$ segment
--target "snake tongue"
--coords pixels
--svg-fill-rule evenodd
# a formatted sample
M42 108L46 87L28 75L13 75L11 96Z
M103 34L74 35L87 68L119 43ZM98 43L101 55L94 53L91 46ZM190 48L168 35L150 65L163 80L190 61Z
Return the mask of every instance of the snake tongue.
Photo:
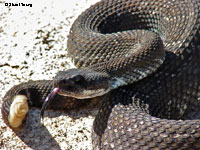
M40 114L40 120L43 119L44 113L44 112L46 109L49 103L53 98L53 97L59 90L58 86L57 88L56 86L52 91L46 98L42 106Z

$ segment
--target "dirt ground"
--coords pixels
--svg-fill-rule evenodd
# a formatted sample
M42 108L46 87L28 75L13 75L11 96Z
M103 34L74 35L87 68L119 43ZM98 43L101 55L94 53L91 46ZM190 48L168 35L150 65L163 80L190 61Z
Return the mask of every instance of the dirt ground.
M67 53L67 37L70 28L73 22L80 13L99 0L31 0L27 1L23 0L15 1L7 0L5 1L0 1L0 79L0 108L2 103L1 101L6 92L14 85L31 80L52 79L59 70L65 70L74 67L70 60L66 57ZM39 126L39 117L40 109L33 108L28 112L27 127L17 135L9 128L5 125L0 114L0 149L36 149L40 150L51 149L83 149L81 150L91 149L91 139L92 123L97 110L86 110L75 112L52 111L50 110L45 112L44 126ZM17 3L32 4L32 7L28 6L13 6L12 3L17 4Z

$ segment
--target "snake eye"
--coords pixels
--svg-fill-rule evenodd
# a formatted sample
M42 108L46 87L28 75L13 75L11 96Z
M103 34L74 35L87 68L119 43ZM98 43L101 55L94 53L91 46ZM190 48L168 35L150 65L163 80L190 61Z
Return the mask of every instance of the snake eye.
M82 81L80 80L84 79L84 77L80 75L78 75L73 78L73 79L76 83Z

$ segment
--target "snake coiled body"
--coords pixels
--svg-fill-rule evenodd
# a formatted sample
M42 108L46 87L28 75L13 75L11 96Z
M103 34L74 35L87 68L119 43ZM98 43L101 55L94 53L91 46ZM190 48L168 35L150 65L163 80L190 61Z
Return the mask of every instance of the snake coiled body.
M69 70L68 74L60 73L53 84L64 88L70 83L70 87L64 90L71 91L64 95L75 97L73 98L67 98L57 94L54 98L53 105L49 105L52 109L80 107L77 103L84 101L75 98L84 97L84 94L92 95L88 91L93 92L97 89L106 95L96 94L98 98L102 100L99 110L94 122L93 130L93 141L94 149L171 149L169 150L178 149L200 149L200 44L200 0L104 0L92 6L79 16L72 26L68 39L68 52L76 66L80 67L80 70ZM5 122L9 125L7 117L9 113L11 104L15 95L25 95L28 99L29 106L41 107L42 103L52 89L52 81L31 81L16 86L9 90L3 100L2 114ZM75 84L74 81L81 81L82 77L80 78L71 80L73 76L77 72L83 76L89 78L84 78L84 83L93 83L86 86L87 92L81 91L71 86ZM63 80L67 75L71 77L70 80Z

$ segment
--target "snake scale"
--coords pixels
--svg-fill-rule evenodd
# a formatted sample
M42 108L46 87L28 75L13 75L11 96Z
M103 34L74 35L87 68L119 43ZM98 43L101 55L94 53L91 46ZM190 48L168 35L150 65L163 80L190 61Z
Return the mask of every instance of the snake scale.
M28 107L41 107L49 93L54 89L53 96L48 108L57 109L65 108L69 109L90 104L93 100L100 101L99 111L94 121L92 138L94 149L110 149L157 150L164 149L173 150L177 149L182 150L196 150L200 149L200 38L200 0L102 0L89 8L78 17L72 26L68 39L68 52L74 63L79 69L71 69L59 72L53 81L31 81L17 85L12 88L8 91L3 99L2 112L3 118L8 126L12 126L8 120L11 107L17 95L25 95L21 99L28 100ZM17 127L21 125L20 122Z

